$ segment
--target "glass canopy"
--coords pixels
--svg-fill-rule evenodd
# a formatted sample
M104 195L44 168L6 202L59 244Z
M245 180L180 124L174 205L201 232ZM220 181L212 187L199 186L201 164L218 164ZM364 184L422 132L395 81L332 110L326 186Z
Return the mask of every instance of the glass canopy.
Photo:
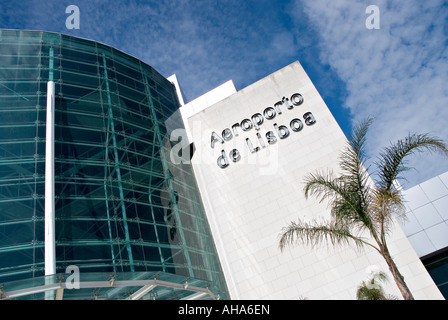
M62 274L33 278L31 282L29 279L10 282L0 287L0 300L43 300L50 294L52 299L61 300L199 300L217 300L221 297L216 287L210 285L209 281L187 278L177 275L160 272L129 272L116 274L98 273L82 274L77 282L71 280L69 274Z

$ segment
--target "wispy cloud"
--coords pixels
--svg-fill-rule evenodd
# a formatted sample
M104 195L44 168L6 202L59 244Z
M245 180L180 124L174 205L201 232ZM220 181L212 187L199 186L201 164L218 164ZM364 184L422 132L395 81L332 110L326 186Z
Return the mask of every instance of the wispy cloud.
M306 66L311 75L320 73L321 66L314 61L316 46L316 42L307 26L307 20L305 15L292 16L288 14L293 8L290 1L259 0L255 1L227 1L209 0L189 1L185 0L167 1L148 1L126 0L113 2L102 0L81 0L66 2L51 0L43 2L31 0L25 0L21 2L3 1L0 22L0 27L34 29L61 32L102 42L113 46L137 57L151 65L167 77L176 72L188 99L193 99L232 78L238 88L242 88L298 59ZM81 27L78 31L65 29L65 20L68 16L64 10L70 3L79 6L81 16ZM325 76L314 76L320 86L330 76L328 72ZM324 97L330 86L322 85Z
M187 83L186 91L191 99L232 78L239 87L245 86L266 75L298 59L297 50L302 43L297 43L288 27L288 1L213 1L209 0L195 1L127 1L81 0L64 3L60 1L25 1L20 7L18 3L10 3L8 13L3 12L1 21L3 27L12 27L47 30L66 33L99 41L112 45L144 60L166 75L177 72L180 80ZM69 30L65 28L65 9L68 4L75 4L81 9L81 30ZM187 84L196 83L194 87Z
M377 154L379 148L406 136L409 132L430 133L448 141L448 86L448 73L447 24L448 8L443 1L372 1L367 4L376 4L380 10L380 30L368 30L365 26L365 21L368 16L365 12L367 5L365 1L354 1L350 0L332 1L317 0L313 1L300 2L314 27L319 32L321 51L320 60L324 63L328 63L345 83L348 93L344 104L349 108L356 121L369 116L375 116L376 120L369 135L369 150L372 155ZM411 186L448 170L448 162L446 158L424 154L413 158L409 164L417 169L408 173L408 181L403 185Z
M120 1L91 0L65 1L50 0L42 2L33 0L13 1L1 0L0 27L45 30L65 33L106 43L141 59L166 76L176 73L188 100L203 94L230 79L241 89L296 60L300 61L346 133L350 127L349 121L351 116L355 121L370 115L377 116L369 137L371 155L375 154L380 147L407 135L409 131L429 132L448 141L447 108L448 99L447 24L448 9L442 0L419 1L387 0L357 1L349 0L327 1L282 0L234 1L207 0L189 1L124 0ZM419 170L409 173L409 186L448 170L447 159L423 155L410 163ZM78 31L65 28L65 7L75 3L81 10L81 27ZM368 30L365 26L366 6L375 3L380 9L381 25L379 30Z

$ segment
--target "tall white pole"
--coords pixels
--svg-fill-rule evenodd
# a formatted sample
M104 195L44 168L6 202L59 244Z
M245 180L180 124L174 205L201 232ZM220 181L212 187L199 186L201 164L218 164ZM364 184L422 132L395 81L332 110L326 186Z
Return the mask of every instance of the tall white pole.
M46 121L46 144L45 167L45 275L52 275L56 273L55 235L55 181L54 158L54 144L55 136L54 132L55 112L55 83L52 81L48 81L47 86L47 98Z

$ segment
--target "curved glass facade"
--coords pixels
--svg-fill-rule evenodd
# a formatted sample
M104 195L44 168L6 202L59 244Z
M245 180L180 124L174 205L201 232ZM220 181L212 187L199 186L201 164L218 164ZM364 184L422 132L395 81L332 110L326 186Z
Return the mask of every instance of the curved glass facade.
M0 39L0 283L16 280L42 277L44 273L45 160L47 82L52 79L55 84L55 220L56 266L57 273L64 273L68 266L76 265L82 275L88 273L143 274L158 272L207 282L222 298L227 298L227 290L192 169L189 164L174 165L170 160L170 128L183 128L174 86L154 69L139 60L111 47L92 41L60 34L36 31L1 30Z

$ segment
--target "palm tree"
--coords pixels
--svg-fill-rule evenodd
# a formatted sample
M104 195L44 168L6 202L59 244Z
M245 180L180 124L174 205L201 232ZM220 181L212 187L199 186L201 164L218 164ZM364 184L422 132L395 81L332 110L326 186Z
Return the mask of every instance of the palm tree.
M386 274L381 271L373 273L371 277L366 281L363 281L358 287L356 294L357 300L396 300L396 296L385 294L384 290L380 284L380 282L387 282L388 278Z
M355 126L347 145L339 157L340 176L335 177L333 172L309 174L305 179L304 193L307 199L310 195L320 198L320 202L328 199L331 210L330 220L321 222L317 221L307 222L300 220L291 223L283 229L279 244L281 250L295 242L299 242L313 246L325 242L335 245L354 244L358 247L368 246L374 248L385 260L402 295L405 300L413 300L414 298L390 254L386 240L393 226L395 216L404 217L405 213L401 188L396 188L396 182L408 168L406 164L407 158L414 153L423 151L438 152L448 156L448 149L442 140L423 134L412 134L382 150L375 165L377 169L377 177L374 183L363 164L367 159L365 148L367 131L373 120L369 118ZM370 235L370 239L365 238L366 234Z

